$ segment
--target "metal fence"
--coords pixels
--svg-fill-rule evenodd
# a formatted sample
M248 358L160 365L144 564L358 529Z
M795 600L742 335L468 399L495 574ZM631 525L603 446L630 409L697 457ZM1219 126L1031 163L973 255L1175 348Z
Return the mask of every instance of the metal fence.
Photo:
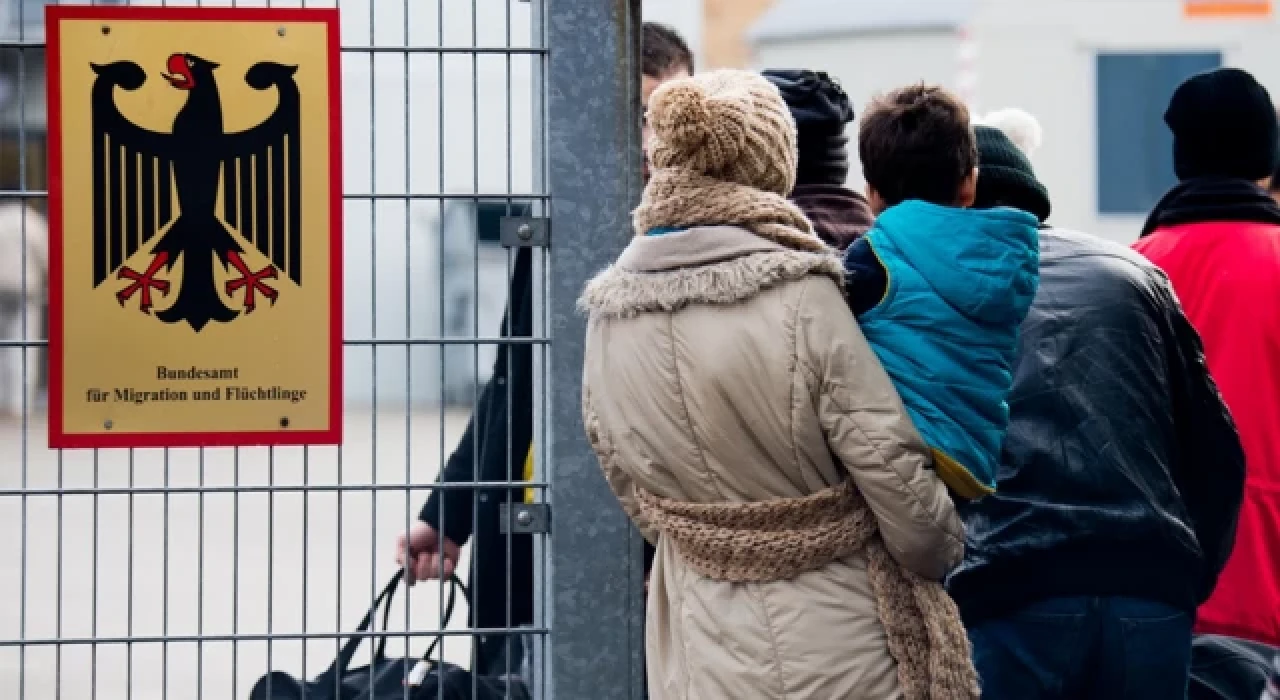
M161 449L57 451L46 448L46 229L43 4L32 0L6 0L0 20L0 206L0 273L0 657L0 697L20 699L243 698L268 669L310 679L324 670L394 570L394 538L410 525L465 428L501 344L533 347L535 500L554 509L550 533L534 535L535 614L528 626L475 630L461 608L447 625L441 618L444 591L421 586L395 600L386 634L389 656L416 655L441 634L445 659L467 666L476 635L520 634L533 642L529 668L534 698L641 698L641 544L610 496L582 435L579 402L583 321L573 308L585 279L615 256L629 236L628 213L639 191L637 79L639 0L351 0L132 2L146 5L340 6L344 113L345 441L341 447ZM535 320L531 338L498 337L508 283L518 254L532 255ZM502 245L503 216L549 219L552 246ZM468 547L463 560L493 555Z

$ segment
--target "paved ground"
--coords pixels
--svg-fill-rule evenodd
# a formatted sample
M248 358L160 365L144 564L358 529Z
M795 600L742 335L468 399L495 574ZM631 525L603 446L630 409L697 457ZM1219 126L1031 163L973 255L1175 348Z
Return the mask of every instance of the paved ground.
M427 495L421 490L314 492L171 493L28 495L25 500L11 491L45 489L132 488L197 487L285 488L302 486L428 484L435 478L443 449L450 450L465 424L466 414L414 413L408 422L404 414L362 412L346 416L346 443L340 452L335 448L243 449L187 450L148 450L126 450L57 453L46 448L44 416L35 417L27 429L25 450L20 425L0 419L0 491L0 554L0 698L18 700L96 700L181 698L240 699L269 666L302 676L304 669L303 641L229 641L78 645L74 640L281 634L332 634L352 630L367 609L374 591L394 570L393 539ZM438 628L437 587L419 587L413 593L407 628L403 603L393 608L393 630ZM314 677L334 659L336 642L325 639L305 642L305 675ZM445 657L460 662L468 657L466 637L449 637ZM403 653L403 641L392 641L389 654ZM466 613L459 609L453 627L460 627ZM426 643L418 638L410 646L421 652Z

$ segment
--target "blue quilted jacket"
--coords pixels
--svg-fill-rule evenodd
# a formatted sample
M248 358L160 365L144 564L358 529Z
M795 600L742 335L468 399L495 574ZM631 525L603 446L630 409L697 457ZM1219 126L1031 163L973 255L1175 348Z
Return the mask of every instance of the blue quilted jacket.
M895 385L919 432L933 451L939 475L961 498L974 499L994 491L996 471L1009 415L1006 396L1010 388L1018 329L1037 291L1039 258L1037 218L1009 207L984 210L952 208L911 200L884 211L867 234L848 249L845 260L851 302L867 339ZM871 300L859 309L858 298Z

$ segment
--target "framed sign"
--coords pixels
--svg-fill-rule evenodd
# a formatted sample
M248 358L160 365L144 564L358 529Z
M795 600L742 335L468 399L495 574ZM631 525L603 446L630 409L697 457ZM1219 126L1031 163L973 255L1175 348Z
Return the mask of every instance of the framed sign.
M342 441L341 135L339 14L337 9L103 7L49 5L47 9L50 179L50 444L51 448L332 444Z

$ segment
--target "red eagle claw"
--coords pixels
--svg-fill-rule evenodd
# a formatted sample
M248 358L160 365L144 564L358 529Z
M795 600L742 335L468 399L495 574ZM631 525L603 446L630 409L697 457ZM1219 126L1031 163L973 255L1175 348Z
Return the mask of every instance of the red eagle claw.
M279 292L266 284L264 280L269 279L276 279L278 275L277 270L272 264L256 272L251 271L247 264L236 251L228 251L227 258L231 265L240 273L241 277L230 280L226 283L226 292L230 297L241 288L245 288L244 299L245 314L250 313L256 308L255 292L260 293L274 304Z
M133 282L115 294L122 307L136 293L141 292L139 309L143 312L149 314L153 304L151 290L156 288L163 296L167 296L170 286L169 281L155 278L160 269L168 261L168 253L162 251L154 256L145 272L140 273L126 266L120 268L116 279L129 279Z

